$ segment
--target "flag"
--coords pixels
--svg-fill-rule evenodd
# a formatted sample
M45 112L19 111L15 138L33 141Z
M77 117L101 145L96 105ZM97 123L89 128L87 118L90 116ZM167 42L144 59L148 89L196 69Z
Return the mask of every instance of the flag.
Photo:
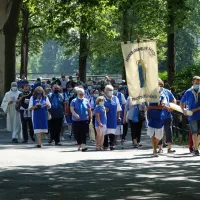
M125 67L127 82L129 92L129 96L131 100L131 104L135 105L138 104L146 102L158 102L159 97L158 90L158 64L157 57L156 42L152 40L148 40L144 41L131 43L123 43L121 44Z

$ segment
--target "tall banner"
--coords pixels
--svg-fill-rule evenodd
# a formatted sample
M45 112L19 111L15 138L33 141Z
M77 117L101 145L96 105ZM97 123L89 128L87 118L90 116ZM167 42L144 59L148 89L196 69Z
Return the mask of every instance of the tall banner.
M158 63L157 58L156 41L151 40L147 40L147 41L136 42L132 43L123 43L121 44L125 66L127 82L129 94L129 96L133 105L138 104L145 102L158 102L159 97L158 92Z

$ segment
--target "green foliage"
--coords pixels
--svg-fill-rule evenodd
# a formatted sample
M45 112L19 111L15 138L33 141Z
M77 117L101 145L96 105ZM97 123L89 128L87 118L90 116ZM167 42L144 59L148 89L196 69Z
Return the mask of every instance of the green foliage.
M167 80L168 74L167 76L167 71L163 71L165 72L160 72L158 73L159 79L160 77L163 81L166 80Z
M173 89L177 92L182 92L191 87L192 83L192 80L193 76L198 75L200 74L200 69L199 65L195 65L191 66L188 66L183 68L180 72L176 73L174 80L174 82Z
M164 72L160 74L162 79L166 79L166 51L167 33L171 31L170 27L169 14L173 15L175 20L174 25L176 33L176 55L177 69L180 70L185 66L192 66L200 61L197 40L200 34L200 6L197 1L189 0L179 0L175 1L171 0L120 0L116 1L112 0L41 0L23 0L28 6L30 14L30 21L29 25L30 31L29 37L30 45L29 53L30 59L29 66L32 72L46 72L47 69L54 72L75 71L78 67L78 59L80 43L80 32L87 33L88 45L85 53L89 52L88 67L89 72L93 74L112 73L122 73L123 62L120 42L127 40L132 41L138 39L149 39L153 38L157 40L157 46L159 66L159 70ZM47 48L49 40L53 40L58 42L57 52L55 49ZM54 61L49 63L52 57ZM17 45L20 47L20 41ZM19 42L21 36L19 34Z
M117 14L112 22L112 26L115 34L111 36L101 31L92 35L91 40L90 53L91 51L90 57L92 61L92 73L101 73L99 72L108 73L122 73L123 62L121 48L120 42L124 41L132 41L138 39L147 39L153 38L157 40L158 52L158 58L159 62L160 62L166 59L166 49L165 45L166 41L166 34L160 17L165 9L162 4L162 1L153 2L153 7L152 5L152 1L137 0L135 1L127 1L119 2L116 6L118 10Z

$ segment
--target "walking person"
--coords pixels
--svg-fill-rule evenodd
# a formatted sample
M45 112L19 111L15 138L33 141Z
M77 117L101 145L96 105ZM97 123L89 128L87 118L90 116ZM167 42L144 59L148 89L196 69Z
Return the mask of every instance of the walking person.
M76 138L73 131L72 120L72 114L70 108L71 101L77 97L76 92L74 89L71 89L69 92L69 98L66 98L65 101L65 115L68 126L69 134L69 136L70 140L73 135L75 140L76 140Z
M49 143L52 143L54 140L56 146L60 146L61 145L60 140L60 135L62 128L63 124L64 112L64 100L63 95L60 94L60 88L58 85L54 85L53 88L53 93L49 96L49 100L51 104L51 109L50 107L49 111L51 115L50 126L50 138Z
M18 100L19 100L20 109L20 113L22 126L23 139L22 143L28 143L28 132L33 142L35 142L33 126L31 117L31 113L29 109L28 111L29 102L32 95L32 93L29 85L24 85L23 88L23 92L19 94Z
M122 142L124 142L127 134L128 133L128 129L129 125L126 121L124 122L123 123L123 131L122 138ZM119 86L119 92L123 95L124 95L125 100L127 100L127 98L125 98L125 91L123 86ZM122 110L123 114L123 118L120 119L123 119L124 118L125 104L124 105L122 108L123 112Z
M95 113L95 121L96 135L96 150L103 150L104 138L104 136L106 132L106 127L107 121L106 110L104 105L105 101L105 98L102 96L101 96L96 99L96 105L94 113Z
M61 76L60 81L61 85L60 86L65 94L66 91L67 79L66 80L65 74L62 73Z
M185 109L184 109L186 104L187 105L189 110L193 111L193 115L188 117L190 128L191 134L192 132L192 137L194 148L194 152L193 152L195 156L199 156L198 145L199 145L200 129L200 85L200 77L198 76L194 76L192 82L192 87L186 91L181 100L181 101L180 105L182 109L185 116L187 116L187 113Z
M131 105L130 98L129 96L128 98L125 107L123 122L125 125L127 119L130 125L131 131L132 143L134 148L137 148L142 145L140 144L141 136L142 126L145 119L144 114L142 116L142 113L145 113L145 105L143 104Z
M91 106L92 116L92 120L95 133L96 136L95 121L95 112L94 111L96 107L96 101L99 96L99 91L94 89L93 88L90 92L90 95L89 102Z
M12 134L12 142L14 143L18 143L18 139L22 138L21 131L21 125L20 114L16 109L16 102L18 101L17 99L20 93L21 93L17 88L17 84L16 82L12 82L10 91L7 92L4 97L2 102L1 107L3 110L7 115L7 124L6 122L7 127L7 131L10 131Z
M122 110L120 105L119 100L116 96L113 95L113 89L114 89L112 85L107 85L105 88L105 103L104 105L106 109L107 119L107 127L106 134L104 138L104 149L107 149L108 147L108 137L110 141L110 150L114 150L115 148L114 141L115 143L115 134L117 126L117 122L121 121L120 115L120 111Z
M79 144L78 150L87 151L86 142L86 135L89 131L89 123L91 122L92 118L92 114L90 105L88 99L84 98L84 89L82 88L78 88L77 91L77 98L73 99L70 105L70 109L72 114L72 119L73 133L74 133L77 140L78 146ZM90 119L90 122L89 121Z
M163 133L163 129L165 117L164 109L170 109L167 105L167 101L165 95L162 93L161 92L160 88L162 85L159 80L158 84L159 84L158 90L159 92L159 102L157 103L149 103L149 107L148 105L147 108L148 114L147 112L148 120L148 124L147 135L151 137L152 139L153 155L154 157L158 157L157 148L157 146L159 142L163 137L164 131Z
M42 134L48 132L48 109L52 108L48 98L45 94L45 92L43 88L39 86L40 87L35 88L33 95L30 99L29 104L29 109L32 110L32 118L34 131L34 135L35 133L37 137L37 143L38 143L37 147L40 148L42 147Z
M125 97L124 96L120 91L119 93L119 88L117 84L116 86L115 84L113 93L119 100L119 102L122 109L120 112L120 118L123 119L124 117L124 112L126 101ZM122 120L117 122L117 126L115 134L115 144L117 144L117 142L118 136L122 137L124 128L122 127L127 125L124 125Z
M173 121L172 117L171 110L164 109L165 120L164 121L164 131L166 135L167 149L167 153L174 153L177 151L173 150L172 149L172 119ZM159 78L160 88L160 93L162 93L165 97L167 102L167 106L169 106L169 103L176 103L176 100L174 96L171 91L165 88L164 87L164 82L160 79ZM159 148L159 153L161 153L163 152L162 147L162 143L163 143L161 140L160 150Z

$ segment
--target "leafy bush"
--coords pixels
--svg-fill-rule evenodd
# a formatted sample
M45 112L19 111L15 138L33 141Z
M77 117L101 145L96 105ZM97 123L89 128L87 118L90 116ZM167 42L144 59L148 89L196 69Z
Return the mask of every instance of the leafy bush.
M192 81L193 76L198 75L196 76L200 76L200 67L196 65L192 65L194 66L189 66L182 69L180 72L176 73L174 80L173 87L172 85L173 90L177 92L181 92L191 87Z

